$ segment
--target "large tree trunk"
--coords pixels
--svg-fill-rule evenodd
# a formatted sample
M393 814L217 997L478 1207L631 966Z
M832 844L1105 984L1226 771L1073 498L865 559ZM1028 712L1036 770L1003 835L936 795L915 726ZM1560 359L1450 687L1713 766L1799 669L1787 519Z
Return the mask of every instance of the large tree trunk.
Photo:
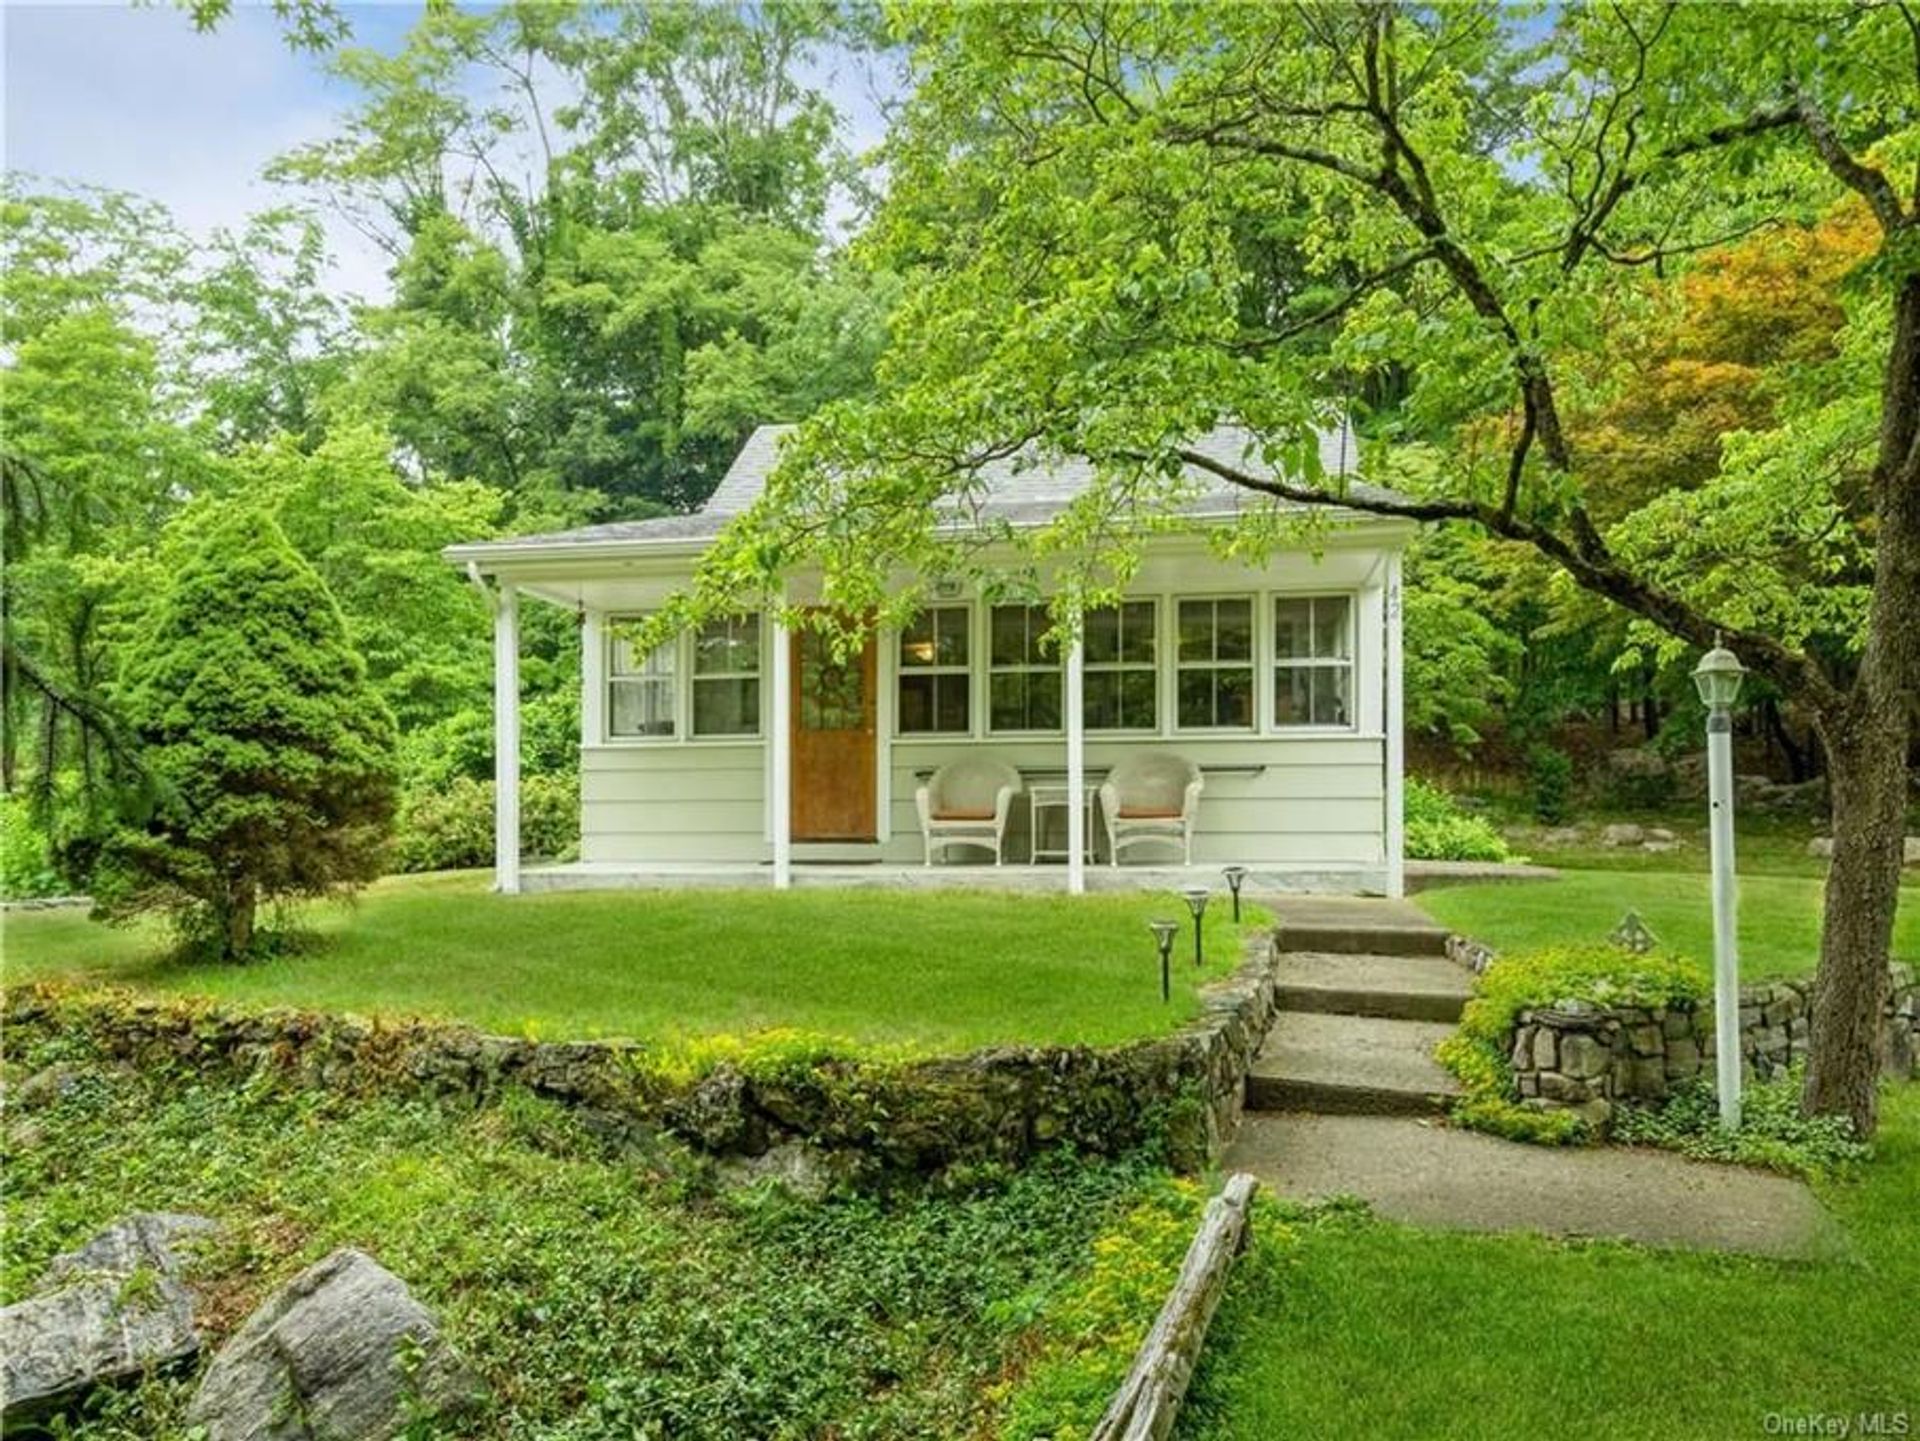
M1861 1136L1871 1134L1877 1123L1877 1086L1883 1013L1888 993L1888 966L1902 870L1906 790L1905 725L1856 712L1824 726L1832 801L1834 850L1826 888L1820 963L1814 987L1811 1050L1802 1101L1805 1112L1848 1116Z
M257 903L255 887L249 883L238 883L229 890L223 914L220 918L222 958L231 961L244 960L251 951L254 939Z
M1920 274L1905 279L1896 301L1873 486L1876 534L1871 620L1858 680L1844 702L1820 719L1828 757L1834 828L1834 852L1827 888L1820 968L1815 983L1812 1047L1803 1099L1805 1111L1848 1115L1863 1136L1875 1128L1880 1028L1900 881L1908 784L1906 760L1915 705L1920 703Z

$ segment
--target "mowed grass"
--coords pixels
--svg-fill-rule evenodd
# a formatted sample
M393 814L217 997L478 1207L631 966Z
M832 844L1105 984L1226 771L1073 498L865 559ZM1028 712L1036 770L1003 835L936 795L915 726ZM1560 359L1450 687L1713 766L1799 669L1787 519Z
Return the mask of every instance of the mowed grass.
M158 929L117 930L87 920L83 911L28 912L7 917L4 936L7 976L14 982L53 977L114 982L171 994L209 996L233 1002L453 1018L509 1034L661 1038L790 1028L858 1042L937 1050L1001 1043L1107 1043L1166 1030L1197 1013L1196 987L1237 967L1244 949L1223 896L1207 914L1205 969L1195 971L1185 904L1175 895L1024 895L964 890L628 891L496 896L479 872L384 880L351 905L309 906L296 917L313 939L280 955L239 966L178 959ZM1157 915L1182 918L1171 1004L1161 1001L1157 950L1145 923Z
M1826 1184L1821 1193L1845 1228L1856 1255L1845 1261L1799 1264L1602 1244L1430 1232L1337 1213L1287 1229L1271 1208L1256 1216L1256 1237L1216 1316L1179 1435L1189 1441L1308 1441L1555 1438L1761 1436L1768 1416L1899 1414L1920 1417L1920 1084L1884 1090L1880 1154L1860 1181Z
M1631 908L1665 947L1710 964L1712 957L1712 922L1708 875L1698 873L1567 870L1557 880L1436 887L1419 893L1415 900L1437 920L1502 952L1605 939ZM1812 877L1745 875L1739 881L1738 926L1742 975L1754 979L1809 974L1817 966L1824 882ZM1893 943L1896 956L1910 960L1920 955L1920 884L1905 884Z

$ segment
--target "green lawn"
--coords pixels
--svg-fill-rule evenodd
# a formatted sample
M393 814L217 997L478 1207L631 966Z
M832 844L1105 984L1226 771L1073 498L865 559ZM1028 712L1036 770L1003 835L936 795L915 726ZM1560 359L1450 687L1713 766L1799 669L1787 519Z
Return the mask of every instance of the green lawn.
M1236 1273L1215 1322L1179 1434L1194 1441L1316 1441L1508 1438L1760 1437L1766 1415L1902 1413L1920 1423L1920 1341L1914 1298L1920 1297L1920 1085L1887 1088L1879 1157L1861 1181L1826 1185L1822 1194L1844 1224L1856 1254L1847 1262L1794 1264L1519 1236L1448 1235L1336 1214L1285 1232L1271 1209L1256 1217L1256 1242Z
M514 1035L667 1037L791 1028L868 1043L948 1049L998 1042L1104 1043L1166 1029L1196 1012L1195 981L1231 971L1242 953L1223 898L1207 915L1208 967L1196 973L1186 934L1175 954L1173 1003L1162 1003L1149 917L1187 915L1183 901L1171 895L1024 896L982 891L907 892L883 890L585 892L499 897L478 872L392 879L372 887L355 905L314 907L302 917L319 942L245 967L176 961L158 933L109 930L76 911L30 912L7 918L5 943L8 978L76 977L243 1002L452 1017Z
M1706 874L1665 871L1569 870L1553 881L1446 886L1420 892L1415 899L1430 914L1453 929L1506 951L1604 938L1632 908L1666 946L1710 963L1712 955L1711 908ZM1810 973L1817 964L1823 882L1810 876L1742 875L1739 888L1739 933L1743 976L1759 978ZM1895 955L1910 959L1920 955L1920 885L1906 884L1895 940Z

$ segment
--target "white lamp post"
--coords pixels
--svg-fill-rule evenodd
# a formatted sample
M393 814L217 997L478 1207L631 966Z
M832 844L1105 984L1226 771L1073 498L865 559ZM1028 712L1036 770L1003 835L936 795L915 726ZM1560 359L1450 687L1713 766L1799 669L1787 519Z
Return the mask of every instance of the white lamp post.
M1707 725L1715 976L1716 1044L1716 1074L1721 1122L1728 1129L1738 1128L1741 1118L1741 1051L1739 1033L1739 986L1735 897L1731 715L1745 672L1735 655L1719 644L1716 636L1716 647L1704 656L1692 674L1699 694L1708 712Z

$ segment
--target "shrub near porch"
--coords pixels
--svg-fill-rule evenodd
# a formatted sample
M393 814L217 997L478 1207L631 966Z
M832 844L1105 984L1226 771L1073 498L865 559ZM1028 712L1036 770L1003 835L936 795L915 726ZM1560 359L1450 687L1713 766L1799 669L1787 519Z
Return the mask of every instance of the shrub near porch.
M370 888L355 906L310 907L296 916L313 934L270 958L240 967L175 959L158 930L111 931L73 910L8 917L7 956L12 979L74 978L245 1003L446 1017L507 1034L664 1038L787 1028L920 1051L951 1051L998 1043L1104 1044L1165 1031L1197 1014L1196 985L1234 970L1244 949L1224 894L1216 896L1205 925L1207 966L1195 971L1185 904L1176 896L1139 893L1072 898L966 891L908 894L884 889L612 892L492 897L481 874L393 878ZM1145 922L1156 915L1181 918L1170 1005L1160 999L1157 952ZM1248 928L1268 919L1249 907Z

